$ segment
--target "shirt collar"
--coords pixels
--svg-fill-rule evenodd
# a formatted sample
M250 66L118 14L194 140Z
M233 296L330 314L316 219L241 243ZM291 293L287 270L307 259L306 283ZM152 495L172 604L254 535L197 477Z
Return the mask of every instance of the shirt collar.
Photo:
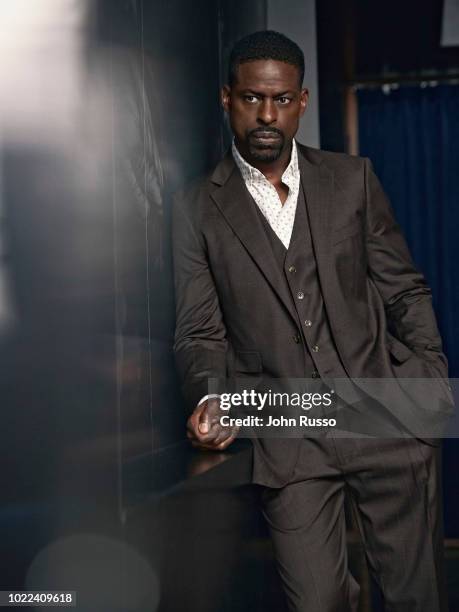
M263 180L267 180L265 176L256 168L249 164L242 156L236 147L234 138L233 137L232 148L232 152L234 160L240 171L244 181L248 183L252 184L256 181ZM282 182L290 188L293 186L294 182L298 180L299 176L299 172L297 148L295 139L292 139L292 148L290 161L282 176Z

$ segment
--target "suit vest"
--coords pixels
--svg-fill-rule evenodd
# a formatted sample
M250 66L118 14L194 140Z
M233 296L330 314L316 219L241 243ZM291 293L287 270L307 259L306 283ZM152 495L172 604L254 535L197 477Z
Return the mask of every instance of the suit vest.
M305 378L329 377L334 378L346 378L347 375L339 356L332 336L322 295L310 230L310 226L303 187L301 183L299 192L293 230L288 250L272 229L259 207L255 204L256 209L260 217L274 254L289 292L297 317L298 328L302 332L296 336L297 341L303 343L305 360Z

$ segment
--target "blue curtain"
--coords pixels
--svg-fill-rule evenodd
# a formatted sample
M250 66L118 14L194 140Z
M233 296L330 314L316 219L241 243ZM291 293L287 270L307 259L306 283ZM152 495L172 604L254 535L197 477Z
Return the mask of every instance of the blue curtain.
M434 307L437 315L446 353L450 363L450 376L459 378L459 85L443 85L434 87L402 87L387 94L380 90L358 90L360 154L370 158L394 208L397 219L403 229L416 264L424 274L433 291ZM446 534L455 537L459 536L459 479L456 474L459 461L459 444L457 440L446 440L444 456Z

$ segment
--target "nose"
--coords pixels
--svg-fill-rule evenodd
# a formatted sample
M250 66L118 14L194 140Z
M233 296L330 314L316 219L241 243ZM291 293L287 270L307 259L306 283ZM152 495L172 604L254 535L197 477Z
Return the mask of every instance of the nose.
M264 125L269 125L276 121L277 117L277 109L275 104L273 100L268 98L264 98L261 105L259 107L258 122Z

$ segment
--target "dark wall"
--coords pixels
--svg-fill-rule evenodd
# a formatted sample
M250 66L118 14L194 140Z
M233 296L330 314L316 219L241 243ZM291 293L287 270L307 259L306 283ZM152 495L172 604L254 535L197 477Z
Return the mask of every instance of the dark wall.
M97 530L123 520L130 505L149 495L155 474L165 468L156 459L161 450L185 439L185 419L173 358L174 303L170 248L170 211L173 194L198 175L208 171L221 156L229 138L218 99L226 48L242 33L263 27L261 2L245 13L237 3L210 0L154 2L135 0L83 0L79 3L54 3L18 16L5 26L11 34L7 62L3 61L2 134L0 145L0 387L2 414L0 433L5 479L0 517L3 548L9 565L3 588L23 585L32 559L47 542L74 528ZM140 478L130 479L132 464L140 457L149 458Z
M356 62L355 71L359 77L393 72L405 74L432 70L436 71L459 70L459 56L457 48L440 47L443 3L437 0L407 0L403 2L388 0L383 3L371 0L366 2L355 2Z
M444 48L440 46L442 11L443 3L436 0L408 0L401 2L394 0L383 2L376 0L321 0L316 4L317 16L321 148L344 152L346 148L344 117L346 84L363 80L397 77L407 78L438 73L459 72L459 52L457 47Z

